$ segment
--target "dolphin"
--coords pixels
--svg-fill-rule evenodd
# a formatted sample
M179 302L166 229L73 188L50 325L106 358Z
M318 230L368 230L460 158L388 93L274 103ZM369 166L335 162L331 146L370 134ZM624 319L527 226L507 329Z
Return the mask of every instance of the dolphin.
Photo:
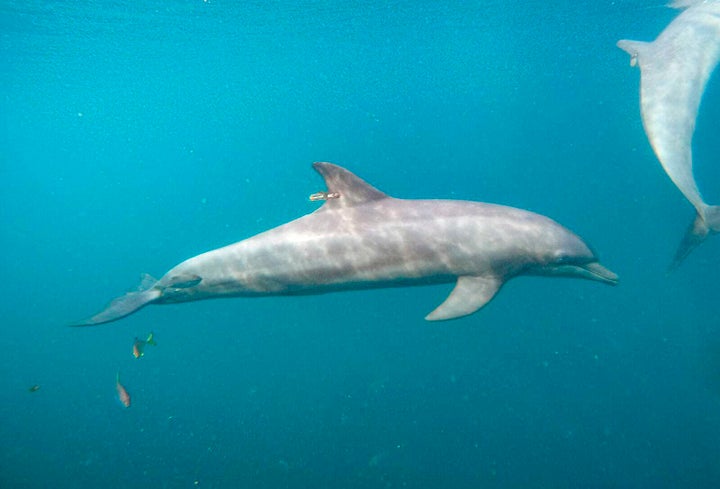
M631 55L631 66L639 65L641 72L641 115L646 134L655 153L668 176L696 210L696 217L686 233L674 257L671 268L677 267L687 255L711 233L720 232L720 206L710 206L703 200L693 176L691 143L700 102L708 80L720 58L720 0L679 0L672 3L671 7L685 9L661 33L654 42L620 40L616 45Z
M101 312L73 325L86 326L118 320L149 304L166 304L222 297L312 294L343 290L456 282L454 289L443 303L425 317L431 321L457 318L471 314L489 302L508 279L520 275L573 276L615 285L618 276L600 264L595 254L583 240L551 219L525 210L477 202L445 200L409 200L393 198L373 187L346 169L330 163L318 162L313 165L325 181L327 192L314 193L310 200L323 200L323 205L312 213L234 244L201 254L180 263L158 280L146 276L139 289L115 299Z

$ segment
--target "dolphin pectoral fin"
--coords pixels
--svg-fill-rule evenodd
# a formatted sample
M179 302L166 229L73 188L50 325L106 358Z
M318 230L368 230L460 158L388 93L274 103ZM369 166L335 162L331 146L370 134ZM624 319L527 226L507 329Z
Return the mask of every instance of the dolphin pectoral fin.
M424 318L427 320L432 321L453 319L465 316L474 313L489 302L495 295L503 284L502 280L496 277L472 276L460 276L453 290L444 302Z
M698 213L694 220L688 228L676 252L672 262L668 270L670 272L677 268L688 255L698 246L703 243L711 232L715 233L720 232L720 206L710 206L705 208L704 217Z
M151 289L142 291L128 293L115 299L103 310L97 314L89 318L74 323L69 326L91 326L118 320L138 310L157 299L161 294L160 289Z

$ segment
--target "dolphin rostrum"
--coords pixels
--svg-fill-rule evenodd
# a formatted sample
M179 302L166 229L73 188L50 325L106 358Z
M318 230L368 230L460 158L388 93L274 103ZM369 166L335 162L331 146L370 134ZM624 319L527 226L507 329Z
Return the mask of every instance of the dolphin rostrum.
M652 148L667 174L687 199L696 208L697 215L676 252L671 268L675 267L712 232L720 232L720 206L711 206L704 202L693 176L691 143L700 102L707 82L720 58L720 0L677 0L670 6L686 9L671 22L653 42L621 40L616 45L630 54L632 66L639 65L641 72L641 111L643 124Z
M406 200L389 197L345 169L329 163L315 163L314 167L325 180L327 191L311 195L311 200L325 200L324 204L313 213L231 245L198 255L179 264L157 281L147 276L140 289L115 299L101 312L74 325L81 326L110 322L131 314L148 304L163 304L222 297L309 294L351 289L457 282L445 301L427 316L426 320L445 320L469 315L487 304L507 280L518 275L549 275L574 276L616 285L617 275L600 265L594 253L579 237L549 218L520 209L476 202L444 200Z

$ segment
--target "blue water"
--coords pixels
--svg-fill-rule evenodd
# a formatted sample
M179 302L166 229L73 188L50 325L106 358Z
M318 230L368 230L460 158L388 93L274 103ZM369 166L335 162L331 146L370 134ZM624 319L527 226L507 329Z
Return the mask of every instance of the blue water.
M131 1L0 2L0 208L1 250L0 488L234 488L718 487L720 480L720 238L709 239L671 276L665 270L694 212L658 165L643 132L638 109L639 72L615 43L620 38L652 40L677 13L652 1L337 2ZM622 280L618 287L570 279L518 278L481 312L450 323L428 323L422 318L445 299L451 285L377 290L291 298L233 299L148 308L119 322L92 328L69 328L64 325L98 311L108 300L136 286L142 271L158 276L185 258L245 238L316 209L306 197L324 187L310 163L324 160L344 165L390 195L409 198L455 198L508 204L549 215L584 237ZM696 176L707 201L720 204L719 82L716 74L706 90L694 140ZM137 360L131 354L133 339L153 331L158 344ZM134 402L128 410L116 399L115 376L118 371Z

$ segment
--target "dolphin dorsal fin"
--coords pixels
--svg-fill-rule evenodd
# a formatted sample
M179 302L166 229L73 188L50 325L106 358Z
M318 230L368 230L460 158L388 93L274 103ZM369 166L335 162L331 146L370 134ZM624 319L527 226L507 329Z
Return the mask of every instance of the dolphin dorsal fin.
M325 203L320 209L335 209L351 207L380 199L388 198L388 196L364 181L351 172L335 164L324 162L315 162L312 167L324 178L327 190L327 198Z

